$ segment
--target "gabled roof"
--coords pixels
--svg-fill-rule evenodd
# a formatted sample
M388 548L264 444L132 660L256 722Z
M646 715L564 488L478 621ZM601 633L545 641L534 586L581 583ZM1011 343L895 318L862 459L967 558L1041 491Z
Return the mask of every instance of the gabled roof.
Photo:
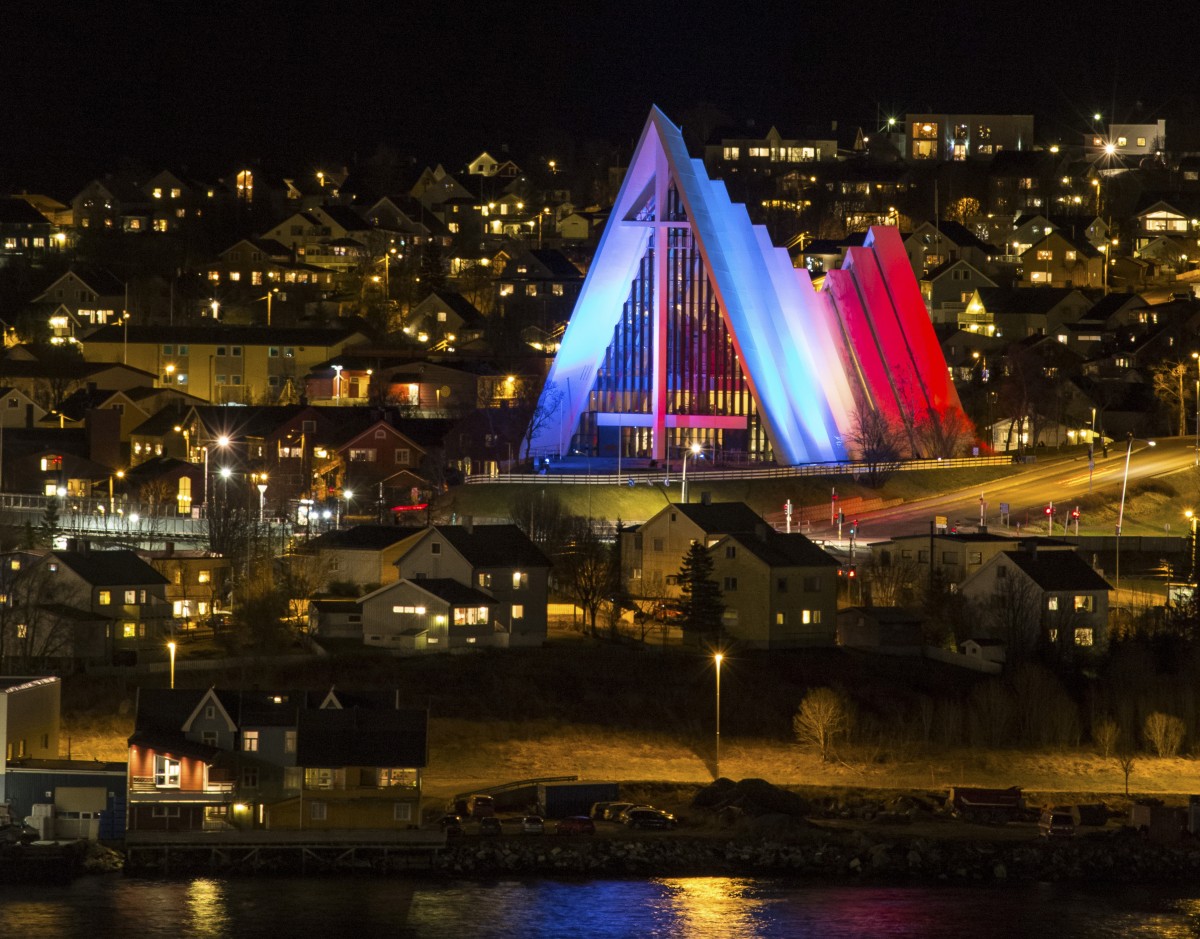
M546 248L542 249L531 249L527 252L547 269L552 277L567 280L582 280L584 276L576 266L559 250Z
M733 541L772 568L787 567L837 567L841 563L801 533L782 534L770 528L757 535L734 533L724 539Z
M1003 556L1023 572L1043 591L1066 591L1070 590L1101 591L1112 590L1111 585L1074 551L1029 552L1025 551L1003 552Z
M24 199L10 198L0 198L0 224L7 225L39 225L50 226L50 222L45 216Z
M520 528L513 524L473 525L470 530L464 525L435 525L432 531L445 540L475 568L551 567L550 563L546 556Z
M131 550L89 550L84 552L74 551L54 551L53 556L92 586L164 585L168 583L167 579Z
M307 546L316 549L380 551L420 534L426 529L422 527L402 527L394 525L375 525L363 524L339 530L329 531L311 540Z
M977 279L984 281L989 285L996 286L995 281L990 278L976 267L965 260L959 259L946 261L930 271L921 279L929 281L934 281L946 275L956 268L962 267L967 269L973 273Z
M422 768L427 764L427 712L422 710L369 710L358 707L301 710L299 715L296 765L317 768L361 767Z
M1004 288L979 288L978 293L985 308L994 315L1016 314L1045 314L1049 312L1077 291L1069 287L1040 287Z
M399 582L418 589L453 606L495 606L498 600L493 596L449 578L422 578L418 580L403 580Z
M759 525L767 525L763 518L743 502L717 502L706 505L702 503L673 504L663 511L679 511L707 534L755 533Z

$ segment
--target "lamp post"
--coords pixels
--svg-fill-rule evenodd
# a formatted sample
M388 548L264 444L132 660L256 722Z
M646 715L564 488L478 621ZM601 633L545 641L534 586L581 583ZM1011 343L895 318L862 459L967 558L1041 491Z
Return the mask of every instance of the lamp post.
M1114 584L1117 604L1119 604L1120 578L1119 561L1120 539L1122 532L1125 498L1133 443L1135 439L1131 433L1128 436L1127 451L1122 486L1119 514L1115 532L1116 537L1115 552L1115 580ZM1147 441L1149 447L1155 447L1156 441Z
M174 690L175 686L175 668L176 644L173 640L167 643L169 652L170 670L169 674L170 690Z
M1197 517L1193 510L1189 509L1184 512L1186 518L1189 520L1191 529L1191 560L1190 583L1195 585L1197 581L1197 574L1196 561L1197 553L1196 549L1197 527Z
M720 717L721 713L720 704L720 682L721 666L723 659L723 654L718 652L714 655L716 683L715 708L715 775L720 779Z
M273 296L279 292L279 288L272 288L267 294L259 298L260 300L265 299L266 301L266 325L270 328L272 319L272 302Z
M349 516L349 511L350 501L353 497L353 492L350 490L343 490L343 499L345 503L345 514ZM342 511L342 500L337 501L338 517L336 523L336 527L340 530L341 517Z
M110 475L108 480L109 498L109 503L108 510L110 514L114 511L114 475ZM123 470L118 470L115 474L115 478L123 479L125 474Z
M1091 410L1091 432L1089 440L1089 494L1092 490L1092 484L1094 472L1094 446L1096 409L1094 406Z
M344 366L336 364L332 366L335 374L334 378L335 384L335 404L340 404L341 374Z
M265 517L265 493L267 489L267 473L253 474L258 481L256 487L260 496L260 501L259 524L263 524Z
M1196 397L1196 415L1195 424L1196 428L1195 441L1195 460L1194 465L1200 467L1200 353L1194 351L1191 355L1197 364Z
M687 471L687 461L689 456L699 457L702 448L700 442L693 442L688 449L684 451L682 470L682 482L681 486L683 503L688 503L688 491L686 469Z
M123 364L128 364L128 322L131 315L127 312L123 312L122 316L123 332Z

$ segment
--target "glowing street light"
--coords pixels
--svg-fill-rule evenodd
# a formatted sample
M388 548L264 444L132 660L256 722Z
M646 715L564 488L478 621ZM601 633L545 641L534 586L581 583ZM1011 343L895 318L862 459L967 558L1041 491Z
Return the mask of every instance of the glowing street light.
M169 641L167 645L169 651L170 669L170 689L174 691L175 685L175 661L177 644L173 641Z
M720 779L720 717L721 713L720 704L720 682L721 666L723 659L723 654L719 652L714 655L716 684L715 729L715 776Z
M1197 572L1196 563L1197 553L1196 549L1197 527L1197 516L1191 508L1184 512L1186 518L1189 520L1191 529L1191 563L1190 582L1195 585L1197 581Z
M693 442L690 446L684 453L682 471L682 502L686 504L688 501L688 489L686 471L687 467L688 456L699 457L702 449L700 442Z
M1120 577L1119 568L1119 561L1120 539L1122 532L1124 507L1132 448L1135 439L1131 432L1128 436L1127 449L1118 519L1115 531L1116 540L1115 549L1114 585L1117 604L1119 604ZM1150 448L1156 446L1156 442L1148 439L1147 443Z

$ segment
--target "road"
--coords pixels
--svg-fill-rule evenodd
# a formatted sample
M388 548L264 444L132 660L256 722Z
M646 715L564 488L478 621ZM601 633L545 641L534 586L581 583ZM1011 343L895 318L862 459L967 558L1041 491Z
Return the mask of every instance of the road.
M1120 502L1122 485L1126 472L1126 446L1110 447L1107 458L1097 451L1094 471L1090 473L1086 454L1065 457L1040 455L1037 463L1010 477L914 501L860 516L860 540L869 541L901 535L927 532L934 516L945 516L952 527L976 526L980 523L981 498L984 502L986 524L1001 531L1000 504L1008 503L1010 527L1030 528L1033 533L1046 533L1045 508L1052 500L1056 508L1056 534L1063 534L1062 522L1068 521L1071 508L1090 492L1109 495L1114 509ZM1157 438L1154 444L1140 439L1134 441L1128 460L1128 485L1192 468L1196 460L1195 437ZM1090 522L1086 516L1080 519L1080 534L1113 534L1115 527L1107 517L1103 522ZM1123 535L1161 533L1126 513L1122 528ZM820 539L829 529L813 528L813 536ZM1183 530L1185 523L1180 505L1179 531Z

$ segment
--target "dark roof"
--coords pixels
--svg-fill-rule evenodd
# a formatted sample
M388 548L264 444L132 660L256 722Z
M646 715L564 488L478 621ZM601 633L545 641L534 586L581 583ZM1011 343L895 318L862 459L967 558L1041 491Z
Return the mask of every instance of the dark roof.
M801 533L784 534L771 529L766 529L762 538L754 535L735 534L728 536L771 567L796 567L839 566L839 562Z
M423 768L427 762L427 712L422 710L369 710L358 707L341 709L303 710L299 714L296 762L300 766L316 768L358 766L364 767Z
M0 198L0 224L21 225L51 225L50 221L28 202L22 199L8 198Z
M939 220L936 225L939 234L943 236L956 245L962 247L973 247L989 254L995 253L997 249L978 238L974 233L958 222L947 220Z
M336 598L317 598L310 600L310 607L321 611L347 613L357 612L359 605L358 599L338 597Z
M406 582L454 606L470 605L483 606L494 606L497 602L495 597L449 578L423 578Z
M960 266L964 266L990 282L994 284L994 280L988 276L968 261L958 258L959 259L947 260L928 272L923 279L931 281L936 279L947 273L953 268Z
M90 550L82 551L55 551L52 555L92 586L155 585L164 585L168 583L167 579L131 550Z
M1033 552L1029 551L1004 552L1004 556L1027 575L1043 591L1089 590L1111 590L1111 585L1074 551Z
M501 568L526 567L550 567L550 561L517 525L508 524L492 525L473 525L470 530L464 525L436 525L433 530L442 537L474 567L497 567Z
M979 288L980 298L986 308L993 314L1039 314L1048 312L1074 292L1074 288L1064 287L1040 287L1006 288Z
M444 290L431 293L430 297L436 296L445 306L457 314L467 325L482 325L486 323L486 319L476 306L456 291Z
M582 280L584 275L560 250L546 248L544 249L530 249L528 253L535 258L548 269L554 278Z
M743 502L720 502L708 504L699 503L673 504L671 510L679 511L695 524L708 534L754 533L759 525L766 524L763 519Z
M323 212L341 227L349 231L358 231L373 228L359 213L352 208L345 206L325 204L319 207Z
M331 549L379 551L424 531L423 527L402 527L394 525L363 524L340 530L329 531L312 540L309 545L316 549Z

